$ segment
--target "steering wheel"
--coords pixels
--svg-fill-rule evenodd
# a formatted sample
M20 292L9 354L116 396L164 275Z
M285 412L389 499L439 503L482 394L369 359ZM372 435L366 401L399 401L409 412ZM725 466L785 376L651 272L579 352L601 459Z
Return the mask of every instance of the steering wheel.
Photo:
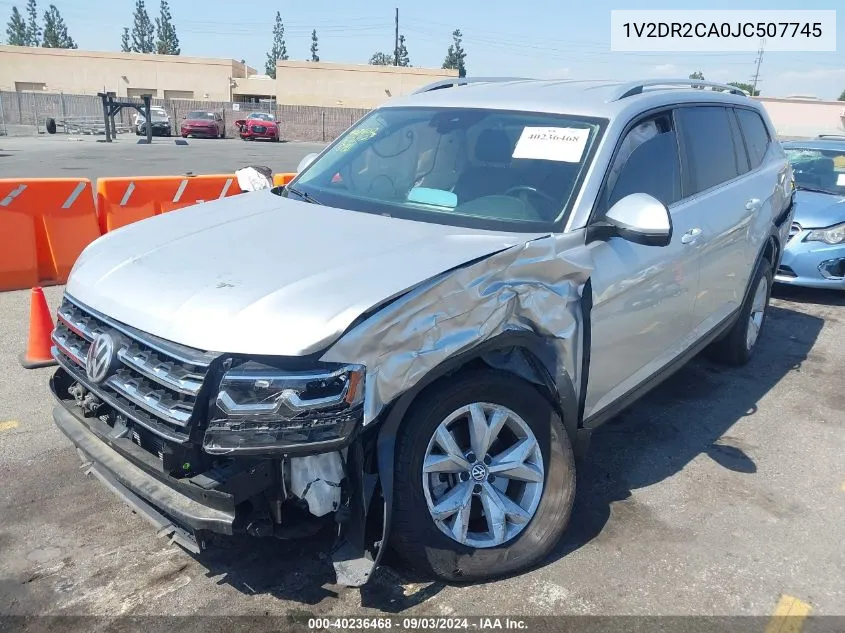
M552 204L557 205L558 201L550 195L543 192L534 187L525 185L518 185L507 190L504 195L518 194L514 197L516 197L525 204L529 204L527 198L531 195L535 195L546 200Z

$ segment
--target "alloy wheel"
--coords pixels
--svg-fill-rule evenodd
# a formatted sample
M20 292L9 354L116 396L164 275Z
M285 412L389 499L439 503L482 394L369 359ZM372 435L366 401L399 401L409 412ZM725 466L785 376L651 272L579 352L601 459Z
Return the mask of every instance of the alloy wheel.
M442 532L460 544L475 548L486 548L501 545L518 535L533 518L543 494L544 468L542 452L533 431L519 415L504 406L488 403L472 403L455 411L439 424L426 449L422 470L422 486L432 520Z

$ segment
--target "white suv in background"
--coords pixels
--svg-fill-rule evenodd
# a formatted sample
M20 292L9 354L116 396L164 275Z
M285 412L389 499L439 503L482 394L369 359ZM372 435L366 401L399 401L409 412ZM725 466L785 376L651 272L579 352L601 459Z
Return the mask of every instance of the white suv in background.
M548 555L568 525L575 490L576 454L583 454L590 432L703 350L731 365L748 361L759 342L772 282L791 223L792 174L763 107L736 88L699 81L634 82L449 80L392 101L368 114L314 158L288 186L230 197L143 221L107 234L84 250L69 279L55 332L54 418L96 474L161 531L195 552L205 548L212 533L288 537L336 523L340 539L333 556L340 581L355 586L365 582L388 544L421 570L447 580L483 580L530 567Z

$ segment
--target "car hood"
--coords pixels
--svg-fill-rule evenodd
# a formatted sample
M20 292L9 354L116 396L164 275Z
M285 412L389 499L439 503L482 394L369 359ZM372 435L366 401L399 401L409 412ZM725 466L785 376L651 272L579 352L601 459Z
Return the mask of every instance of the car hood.
M804 228L822 228L831 226L845 221L845 196L798 190L795 194L795 207L793 220Z
M444 271L543 235L502 233L424 223L338 209L286 199L264 190L188 207L124 227L95 240L79 257L68 281L67 293L81 302L121 322L170 341L207 351L236 353L299 356L317 352L332 343L363 313Z
M254 124L258 124L268 126L276 125L276 121L268 121L261 119L247 119L247 123Z
M189 124L203 124L214 125L215 121L207 119L186 119L182 122Z

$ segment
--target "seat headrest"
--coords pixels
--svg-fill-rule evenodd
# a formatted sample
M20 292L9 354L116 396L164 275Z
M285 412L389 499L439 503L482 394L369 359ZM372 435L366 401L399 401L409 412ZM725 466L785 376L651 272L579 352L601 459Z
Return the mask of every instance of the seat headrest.
M475 156L478 161L489 163L496 163L509 164L512 159L512 149L510 140L507 134L501 130L488 130L481 131L477 140L475 148Z

